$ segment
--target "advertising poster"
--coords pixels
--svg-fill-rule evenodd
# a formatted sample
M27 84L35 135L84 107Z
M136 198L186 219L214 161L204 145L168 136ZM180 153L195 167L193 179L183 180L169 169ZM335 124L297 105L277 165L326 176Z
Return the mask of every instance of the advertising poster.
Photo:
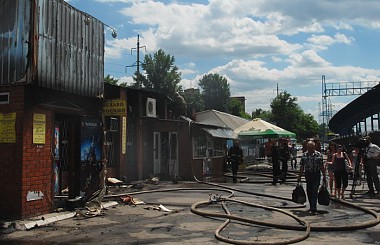
M102 169L102 124L100 120L95 118L83 118L81 122L81 185L81 189L85 194L86 199L94 192L98 190L100 181L99 174Z
M95 119L86 118L82 119L81 126L81 160L83 166L87 164L101 161L102 143L102 125L99 119Z
M60 157L60 149L59 145L60 139L60 129L58 124L56 124L54 128L54 147L53 151L54 155L54 163L53 167L54 175L54 195L59 194L60 188L60 171L59 167L60 167L59 161Z

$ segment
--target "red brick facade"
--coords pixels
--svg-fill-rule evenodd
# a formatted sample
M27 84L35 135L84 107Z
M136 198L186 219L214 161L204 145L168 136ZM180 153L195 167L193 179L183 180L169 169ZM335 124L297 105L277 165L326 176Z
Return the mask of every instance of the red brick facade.
M1 161L0 168L0 184L1 192L5 198L0 203L0 216L6 218L23 218L50 212L52 208L52 168L51 149L52 113L51 111L39 109L33 105L28 105L25 101L25 86L1 87L1 92L9 92L10 104L0 105L0 113L9 113L16 112L16 123L15 127L16 135L16 143L0 143L0 150ZM33 113L46 114L45 140L45 144L33 144ZM42 194L40 199L37 194Z
M0 217L6 218L11 217L14 213L17 217L21 217L22 211L22 205L21 207L22 198L21 194L22 188L22 173L23 143L23 130L16 130L16 143L0 143L0 191L3 197L0 203ZM0 92L9 92L10 96L9 95L10 104L0 104L0 113L9 113L16 112L16 120L15 129L21 129L23 124L24 110L24 86L9 87L0 87Z
M52 132L52 112L35 108L27 108L25 115L24 125L23 150L23 158L22 195L22 216L38 215L50 212L52 208L52 163L53 161L51 152L52 152L51 146ZM46 114L45 144L33 144L33 113ZM43 198L38 200L27 200L28 193L32 192L43 193Z

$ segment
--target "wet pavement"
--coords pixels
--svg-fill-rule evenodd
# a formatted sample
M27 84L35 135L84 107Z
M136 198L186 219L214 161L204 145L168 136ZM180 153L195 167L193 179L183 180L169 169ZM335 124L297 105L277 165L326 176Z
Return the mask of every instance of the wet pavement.
M38 227L27 230L16 230L7 234L0 234L0 243L13 244L201 244L223 244L227 242L238 244L248 243L255 244L283 244L296 241L300 244L380 244L380 226L378 225L380 209L380 199L365 195L366 185L357 186L353 198L349 198L349 190L345 200L332 201L329 206L318 206L319 214L308 214L308 203L301 205L288 201L296 184L293 180L295 173L289 171L290 177L288 182L274 186L270 184L269 172L265 172L265 166L255 165L255 171L242 173L240 180L245 182L233 184L227 176L224 181L208 179L212 185L193 182L180 182L176 184L169 182L160 182L156 185L143 184L143 190L131 196L146 203L139 205L127 205L122 203L119 197L105 198L103 201L119 205L111 205L98 216L91 218L73 216ZM119 195L130 193L131 189L124 187L109 187L110 194ZM220 217L211 217L211 214L225 215L227 211L231 214L231 221L224 229L220 228L227 219ZM198 206L195 210L210 213L207 217L195 214L190 208L200 202L208 203ZM39 217L33 220L16 221L18 229L43 218ZM296 220L292 215L303 221L310 223L311 230L308 235L304 224ZM64 212L44 216L44 220L53 217L60 217L71 212ZM226 242L216 239L215 234L218 229L222 229L217 235ZM366 209L375 212L375 216L365 212ZM349 205L351 204L364 208L364 211ZM221 202L222 198L228 198L232 199ZM245 219L249 222L244 222L240 220Z

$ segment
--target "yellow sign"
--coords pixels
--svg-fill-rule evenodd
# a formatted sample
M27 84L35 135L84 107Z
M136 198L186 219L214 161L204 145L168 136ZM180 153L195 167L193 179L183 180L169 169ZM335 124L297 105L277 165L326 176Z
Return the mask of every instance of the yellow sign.
M104 105L103 110L104 116L125 116L127 112L126 109L126 101L122 99L117 99L113 100L106 100Z
M5 114L0 113L0 143L15 143L16 141L16 132L15 128L16 120L16 112L11 113Z
M33 114L33 144L45 144L46 126L46 115L44 114Z
M127 124L126 117L122 117L122 154L126 154L126 145L127 137L126 139L127 129Z

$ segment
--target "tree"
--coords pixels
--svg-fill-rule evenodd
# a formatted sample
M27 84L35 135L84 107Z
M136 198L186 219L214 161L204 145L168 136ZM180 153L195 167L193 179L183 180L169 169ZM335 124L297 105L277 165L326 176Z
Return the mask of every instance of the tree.
M296 102L297 98L293 97L285 91L282 92L272 101L271 106L272 112L271 121L276 122L277 126L281 127L292 132L296 133L298 139L303 139L311 137L318 134L319 130L318 124L315 120L311 114L305 114L304 112Z
M270 110L266 111L262 109L256 109L256 110L252 112L252 118L260 118L266 121L271 121L272 115L271 111Z
M145 55L144 62L142 65L142 69L145 71L145 75L135 73L135 77L133 78L137 85L138 81L142 85L144 89L163 93L170 97L174 96L174 93L180 91L182 87L178 86L181 79L181 74L178 70L178 67L174 65L175 59L173 56L167 55L165 53L162 49L159 49L153 56L150 54Z
M113 76L112 78L110 74L106 74L108 75L104 78L104 82L107 83L114 85L118 85L117 84L119 80L114 78Z
M200 93L199 89L195 89L191 88L193 89L186 89L183 94L183 98L184 97L188 107L188 110L191 112L196 112L203 111L204 109L204 104L203 99Z
M111 77L109 73L104 79L104 82L107 83L114 85L116 85L122 87L127 87L127 83L125 82L123 82L119 83L119 80L114 78L115 77Z
M234 98L230 98L228 108L229 113L236 116L241 116L241 115L243 111L243 107L241 103L238 99Z
M227 112L230 98L230 87L226 78L217 74L207 74L200 79L198 84L202 90L202 94L206 110L210 109L214 109L223 112Z

